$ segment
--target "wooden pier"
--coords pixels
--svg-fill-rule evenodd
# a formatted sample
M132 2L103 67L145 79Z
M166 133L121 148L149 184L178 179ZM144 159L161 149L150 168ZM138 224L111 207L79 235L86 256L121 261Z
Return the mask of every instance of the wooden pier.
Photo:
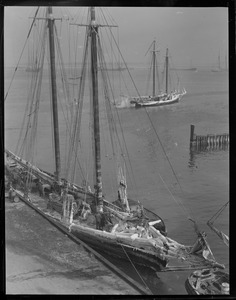
M190 125L190 149L206 150L217 149L226 149L228 146L230 141L228 133L218 134L197 135L194 133L195 127L194 125Z

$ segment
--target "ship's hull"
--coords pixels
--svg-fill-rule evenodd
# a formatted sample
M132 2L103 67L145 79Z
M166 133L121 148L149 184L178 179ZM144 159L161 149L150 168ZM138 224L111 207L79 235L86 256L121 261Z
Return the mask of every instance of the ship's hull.
M141 102L140 100L140 102L136 102L135 105L137 107L144 107L161 106L168 105L176 103L180 100L180 95L175 95L177 96L174 96L170 99L169 100L167 99L161 100L163 99L155 101L154 99L154 101L150 100Z
M188 294L193 295L204 295L221 294L219 295L225 294L229 294L229 275L226 273L219 270L203 269L204 270L199 270L192 273L188 278L185 283L185 287Z
M96 229L93 221L91 221L91 226L88 226L86 222L75 220L70 224L68 223L57 215L56 219L62 226L81 241L100 253L121 259L126 262L132 263L134 265L139 265L154 269L156 271L162 271L167 265L168 261L164 253L160 247L155 247L150 239L135 237L136 238L131 238L132 233L128 234L117 232L109 232ZM33 208L34 206L49 217L55 219L55 215L52 213L41 204L43 199L37 195L32 193L30 195L30 203ZM24 202L28 202L21 191L15 190L16 196L23 200Z
M140 246L140 241L134 241L134 245L131 245L130 238L126 237L129 244L125 244L125 240L123 240L114 234L108 233L110 232L100 231L82 226L72 224L70 227L70 232L78 238L87 244L95 250L102 252L115 258L116 257L123 260L133 264L143 266L154 269L156 271L160 271L166 267L168 261L166 259L162 259L160 255L156 252L149 250L144 249L146 245Z
M154 101L156 102L162 100L166 98L167 94L159 94L161 95L153 96L148 96L132 97L130 99L130 104L135 104L140 102L141 103L145 102Z

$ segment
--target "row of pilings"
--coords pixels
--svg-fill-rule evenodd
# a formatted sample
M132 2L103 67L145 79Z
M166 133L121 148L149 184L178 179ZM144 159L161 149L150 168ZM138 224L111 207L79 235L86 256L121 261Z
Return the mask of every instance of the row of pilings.
M228 146L230 141L228 133L218 134L197 135L196 135L194 131L196 126L192 125L190 127L190 148L193 149L203 150L210 149L219 149L219 150L223 149L227 149Z

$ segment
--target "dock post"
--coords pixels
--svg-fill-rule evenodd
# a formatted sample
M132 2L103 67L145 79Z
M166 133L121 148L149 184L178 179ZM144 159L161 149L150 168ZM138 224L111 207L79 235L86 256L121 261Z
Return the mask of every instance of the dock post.
M195 126L191 124L190 127L190 143L193 143L194 141L194 132Z
M227 142L227 134L224 134L223 137L223 144L226 144Z

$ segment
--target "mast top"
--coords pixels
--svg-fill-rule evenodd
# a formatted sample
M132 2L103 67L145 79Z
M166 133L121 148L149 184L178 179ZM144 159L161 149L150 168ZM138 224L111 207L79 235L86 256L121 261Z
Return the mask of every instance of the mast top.
M87 27L85 26L101 27L119 27L116 25L105 25L97 24L95 17L95 7L90 7L90 24L84 24L70 23L70 25L84 26Z
M91 17L91 21L95 21L95 8L93 7L90 8Z

